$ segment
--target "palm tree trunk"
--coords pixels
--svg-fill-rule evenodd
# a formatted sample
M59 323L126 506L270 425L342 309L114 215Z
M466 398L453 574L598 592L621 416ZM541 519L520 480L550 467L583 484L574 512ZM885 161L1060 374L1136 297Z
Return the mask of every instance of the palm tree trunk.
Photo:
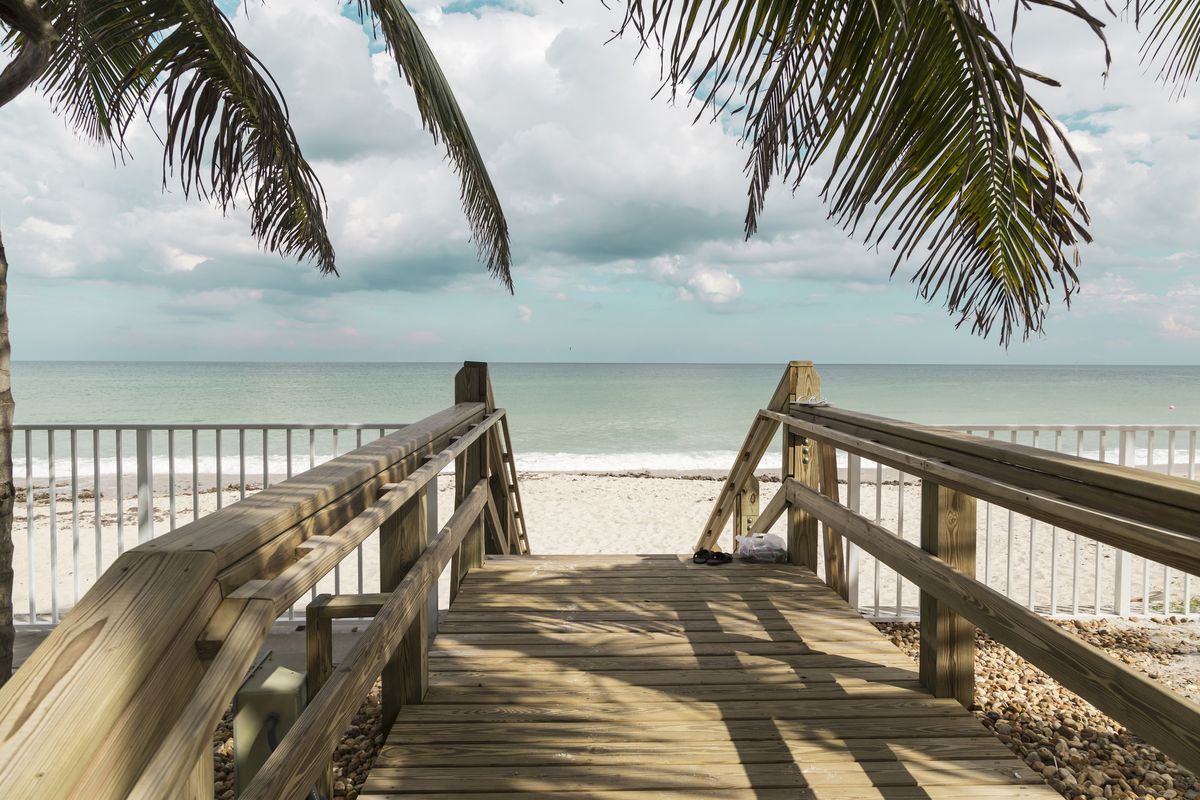
M8 265L2 241L0 237L0 687L11 676L15 633L13 622L13 550L12 529L14 502L12 447L14 412L15 406L11 389L11 359L7 307L7 279Z

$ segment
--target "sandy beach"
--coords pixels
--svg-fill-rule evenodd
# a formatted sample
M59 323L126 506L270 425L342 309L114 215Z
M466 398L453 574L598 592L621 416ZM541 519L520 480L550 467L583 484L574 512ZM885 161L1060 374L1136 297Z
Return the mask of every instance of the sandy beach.
M651 553L690 552L722 485L720 473L677 475L653 474L522 473L521 488L534 553ZM58 488L52 538L49 495L44 484L35 488L32 537L27 534L24 495L16 503L14 607L20 621L30 618L29 585L34 584L37 620L47 622L55 606L61 615L96 580L96 563L110 564L121 550L137 545L137 500L127 489L119 505L113 487L101 486L99 547L93 499L81 498L76 533L67 487ZM1029 519L980 503L978 523L978 575L992 587L1042 611L1050 611L1052 593L1057 614L1093 613L1098 589L1101 613L1113 601L1114 550L1041 523L1031 526ZM866 482L860 488L860 512L914 542L919 540L920 484L908 481L902 486L887 474L881 492ZM914 616L919 592L905 581L898 592L895 574L865 553L859 553L859 604L871 617ZM1143 560L1132 556L1131 609L1134 613L1164 613L1164 587L1169 587L1170 612L1181 613L1186 593L1193 611L1199 610L1192 583L1173 571L1167 581L1162 567L1154 564L1145 574ZM374 591L378 585L377 546L373 537L322 582L319 591L338 592ZM170 496L160 483L155 496L155 535L170 531ZM194 517L191 485L178 485L175 500L175 522L181 526ZM444 474L439 481L439 513L443 522L453 509L453 477ZM200 515L216 510L219 494L210 487L198 493ZM764 509L779 487L776 477L763 474L760 504ZM241 497L238 487L228 487L220 494L222 506L234 503ZM724 550L733 547L728 532L720 541ZM782 521L773 530L782 535Z

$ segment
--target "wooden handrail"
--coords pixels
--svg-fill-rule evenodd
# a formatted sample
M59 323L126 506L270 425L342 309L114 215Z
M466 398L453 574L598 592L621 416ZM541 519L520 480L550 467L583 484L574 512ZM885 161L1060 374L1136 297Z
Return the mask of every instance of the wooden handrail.
M318 694L311 701L251 783L241 795L241 800L275 800L301 796L315 783L336 745L337 740L399 644L403 635L424 606L429 588L449 563L453 554L481 517L487 501L486 482L478 481L390 596Z
M1183 698L982 583L948 566L945 562L797 481L789 481L784 488L791 502L802 507L909 580L966 619L1119 722L1127 726L1192 771L1200 771L1200 706Z
M1052 493L1072 503L1119 516L1132 517L1159 527L1180 531L1200 531L1200 484L1194 481L1017 444L971 436L964 433L899 421L828 406L791 405L788 415L919 456L939 460L986 478L1026 489Z
M5 796L110 799L138 797L199 798L212 793L211 732L262 645L271 623L378 527L382 545L393 522L412 511L427 483L452 462L478 464L486 439L497 440L506 412L494 408L485 364L468 367L476 392L459 403L122 554L0 691L0 782ZM488 497L486 482L476 481L455 514L449 536L418 556L424 538L403 543L417 548L410 556L392 552L387 568L397 572L418 561L395 590L406 593L418 576L428 591L427 570L448 560L466 536L482 554L482 539L466 533L464 519L477 531ZM410 624L408 605L382 617L389 630L383 650L371 650L369 663L399 647L391 633ZM508 540L525 540L511 517L496 522ZM332 711L324 700L315 707Z
M782 514L788 521L789 559L817 571L816 523L825 525L826 579L835 590L846 591L836 546L842 537L920 588L920 680L937 697L954 697L967 706L974 703L974 624L1193 771L1200 771L1200 707L1160 686L975 578L976 497L1191 574L1200 575L1200 483L1006 442L831 407L823 402L779 402L782 387L794 380L797 362L791 362L768 406L759 411L700 540L714 542L727 518L725 506L745 475L753 472L771 434L783 426L784 484L751 531L764 532ZM918 547L840 504L836 488L836 448L921 478L921 543ZM813 463L820 464L819 480L814 479Z
M1150 522L1132 518L1072 501L1050 490L1027 486L1036 481L1036 476L1026 476L1020 485L984 475L932 456L914 454L880 442L812 421L764 409L759 412L761 416L794 428L816 439L898 469L908 474L934 481L1058 527L1073 531L1113 546L1190 573L1200 575L1200 537L1189 532L1200 528L1176 530L1154 523L1152 509ZM1051 453L1043 462L1027 455L1025 463L1049 470L1057 461ZM1146 486L1159 486L1155 475L1142 471ZM1008 447L997 447L996 456L1007 452ZM982 445L992 444L990 440L979 440ZM945 458L952 458L952 454L942 453Z

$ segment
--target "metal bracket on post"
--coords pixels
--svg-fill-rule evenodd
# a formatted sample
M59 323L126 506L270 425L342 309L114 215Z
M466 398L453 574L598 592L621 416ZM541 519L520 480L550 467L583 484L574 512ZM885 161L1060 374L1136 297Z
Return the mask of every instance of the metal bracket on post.
M1119 616L1128 616L1130 612L1130 599L1132 579L1132 567L1130 553L1116 548L1114 556L1114 613ZM1125 466L1134 466L1136 449L1136 432L1132 430L1121 430L1119 444L1119 463ZM1098 558L1096 569L1100 569L1100 562Z
M152 430L139 427L136 431L136 467L138 523L138 542L143 543L153 538L154 530L153 483L152 458Z

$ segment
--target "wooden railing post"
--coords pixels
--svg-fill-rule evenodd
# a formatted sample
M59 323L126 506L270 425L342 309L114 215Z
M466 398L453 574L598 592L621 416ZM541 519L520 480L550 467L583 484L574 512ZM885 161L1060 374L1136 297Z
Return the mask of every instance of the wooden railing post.
M794 479L816 490L820 484L818 457L815 443L785 427L783 431L783 457L782 480ZM805 566L815 571L817 566L818 521L815 516L792 504L787 510L787 543L790 563ZM787 404L801 400L819 397L821 392L820 378L810 361L791 361L788 368L788 391Z
M846 567L842 544L842 537L828 524L823 525L824 560L826 571L825 579L827 584L847 600L849 596ZM836 453L835 448L829 444L821 443L818 447L821 491L827 497L840 504Z
M922 684L936 697L951 697L970 709L974 703L974 625L938 602L931 594L920 591L920 640L919 673ZM976 572L976 501L973 497L924 479L921 497L921 548L973 580Z
M760 488L758 480L752 473L735 497L734 505L732 546L730 552L736 552L737 536L748 536L759 517L760 499Z
M382 671L382 718L385 728L390 727L403 705L417 704L422 701L428 687L428 602L420 610L417 618L402 638L394 656ZM420 492L380 527L380 592L393 592L425 549L428 541L428 515L426 493Z
M306 608L305 630L306 646L306 688L307 700L311 701L318 693L332 672L332 617L324 611L333 597L328 594L320 594ZM333 754L330 753L327 765L318 780L316 788L321 797L331 797L333 785Z
M456 459L455 478L455 504L457 509L479 480L486 480L488 468L487 455L487 436L471 445L463 455ZM484 553L484 518L490 515L486 513L473 523L454 559L452 568L451 597L452 603L463 577L472 569L482 565ZM486 363L467 361L458 372L455 379L455 403L488 403L490 383Z

